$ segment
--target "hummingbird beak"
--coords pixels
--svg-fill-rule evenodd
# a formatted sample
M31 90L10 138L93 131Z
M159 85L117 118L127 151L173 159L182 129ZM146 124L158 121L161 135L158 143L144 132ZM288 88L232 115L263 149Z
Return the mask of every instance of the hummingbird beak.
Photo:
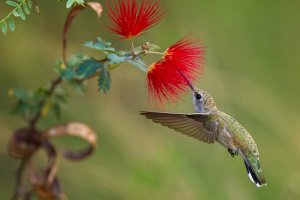
M196 91L192 84L181 71L177 69L177 70L180 74L185 80L193 92L197 92Z
M193 86L189 80L185 78L187 82L187 83L190 87L193 92L196 92Z

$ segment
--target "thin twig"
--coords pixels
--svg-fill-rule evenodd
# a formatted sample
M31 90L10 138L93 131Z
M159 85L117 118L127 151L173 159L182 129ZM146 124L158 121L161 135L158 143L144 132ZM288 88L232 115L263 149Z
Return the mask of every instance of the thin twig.
M16 185L14 193L11 199L13 200L17 200L19 198L20 194L20 190L22 187L22 180L24 169L29 159L30 158L23 158L17 170L16 175L16 183L15 183Z
M135 47L134 46L133 39L130 39L132 50L134 57L136 54Z
M41 117L42 111L43 108L48 99L52 96L55 91L55 90L59 85L59 84L63 82L61 75L54 80L50 86L49 90L47 92L47 96L40 102L38 107L38 111L35 115L29 122L29 127L30 129L34 129L37 123ZM82 81L93 78L99 74L99 72L96 73L90 76L85 78L86 79L73 79L75 80ZM98 60L98 62L105 62L109 60L106 58L105 58L101 60Z
M148 67L146 64L138 60L132 60L139 63L145 66L146 67Z
M147 54L152 54L163 55L165 54L161 52L151 51L146 51Z
M62 82L62 78L61 77L57 77L52 83L47 93L47 96L40 102L39 107L38 105L39 110L34 117L30 120L29 125L30 129L34 129L34 128L36 124L40 118L41 117L42 109L47 101L48 98L51 97L55 90L58 85Z

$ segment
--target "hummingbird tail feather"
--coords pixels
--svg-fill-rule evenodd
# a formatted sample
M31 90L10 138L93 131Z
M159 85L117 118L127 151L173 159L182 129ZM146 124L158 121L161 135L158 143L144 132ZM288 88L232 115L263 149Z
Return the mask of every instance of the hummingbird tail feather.
M267 184L261 169L259 168L261 167L256 167L253 165L251 165L248 159L244 159L244 161L248 175L251 181L256 184L257 187L259 187L267 185ZM258 164L257 166L259 166L259 162L260 161L256 160Z

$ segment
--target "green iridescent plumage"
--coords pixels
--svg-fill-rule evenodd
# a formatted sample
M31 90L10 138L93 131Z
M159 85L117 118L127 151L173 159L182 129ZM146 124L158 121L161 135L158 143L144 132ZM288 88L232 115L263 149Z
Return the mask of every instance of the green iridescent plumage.
M232 117L223 112L218 110L211 95L202 90L199 90L191 86L193 93L193 99L196 113L178 113L156 112L141 112L141 114L154 121L184 134L197 139L206 143L214 143L215 141L225 147L232 156L239 155L243 158L250 179L258 187L266 185L266 181L262 172L259 161L259 155L256 143L252 137L245 128Z

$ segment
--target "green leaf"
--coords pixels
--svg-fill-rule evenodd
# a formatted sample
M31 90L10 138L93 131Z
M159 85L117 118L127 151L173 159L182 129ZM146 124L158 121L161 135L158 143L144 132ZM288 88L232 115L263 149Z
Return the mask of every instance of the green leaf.
M69 57L67 61L67 67L74 68L78 66L79 64L83 62L83 60L88 59L88 57L86 55L79 53L75 55Z
M76 72L72 69L68 67L66 68L65 69L60 72L62 73L60 73L63 80L71 80L76 76Z
M66 8L69 8L73 5L74 1L75 0L67 0Z
M59 104L55 103L52 105L52 109L56 118L59 119L60 119L61 115L61 106Z
M147 72L147 68L145 63L144 62L141 58L138 57L132 60L127 60L127 62L141 70L141 71L146 72Z
M27 103L20 101L18 101L14 106L12 110L12 114L21 114L26 112L27 111L29 107Z
M77 73L79 65L82 64L85 59L88 57L82 54L76 54L78 55L74 55L68 58L67 63L67 64L62 63L64 62L56 62L54 70L58 75L62 77L63 80L67 80L69 81L75 78L81 78L77 76L78 73Z
M2 32L6 35L7 29L7 24L4 20L1 24L1 28Z
M44 98L48 96L48 90L45 88L41 87L39 88L34 92L33 97L33 101L35 102L39 102L43 100Z
M75 0L75 3L78 4L83 5L84 4L84 0Z
M18 7L19 6L16 2L8 0L6 2L7 5L14 7Z
M108 54L107 58L109 59L109 63L112 65L117 65L125 61L126 61L126 57L122 57L114 53L110 53L112 54Z
M98 82L98 90L104 92L102 93L107 93L109 91L111 84L111 76L109 70L108 71L107 66L104 66L102 71L99 73Z
M69 82L71 86L72 86L76 93L82 95L84 92L85 90L83 82L84 84L84 82L80 80L72 80Z
M18 12L22 20L26 20L26 17L21 7L19 7L18 10Z
M10 30L13 31L15 30L15 25L13 20L10 16L7 20L8 21L8 25Z
M23 8L25 13L28 15L30 14L30 10L25 0L23 3Z
M68 0L66 6L68 8L69 8L76 4L80 5L84 5L84 0Z
M91 76L95 74L99 71L102 66L103 68L103 63L96 60L92 58L91 59L87 59L82 62L78 67L76 71L77 72L77 76L79 76L83 78L86 78Z
M13 14L15 17L20 17L20 15L17 10L15 10L14 9Z
M32 116L39 112L40 108L38 103L34 103L36 104L28 105L28 110L29 112Z
M30 97L31 96L27 91L23 90L13 90L13 96L17 99L23 101L27 101Z
M116 52L114 48L111 47L111 43L101 39L101 38L98 37L95 42L89 41L86 42L82 45L93 49L94 49L102 51L111 52L115 53Z
M67 104L67 100L66 95L65 93L61 93L59 94L55 94L54 98L53 98L55 103L60 105L61 106L66 106Z

